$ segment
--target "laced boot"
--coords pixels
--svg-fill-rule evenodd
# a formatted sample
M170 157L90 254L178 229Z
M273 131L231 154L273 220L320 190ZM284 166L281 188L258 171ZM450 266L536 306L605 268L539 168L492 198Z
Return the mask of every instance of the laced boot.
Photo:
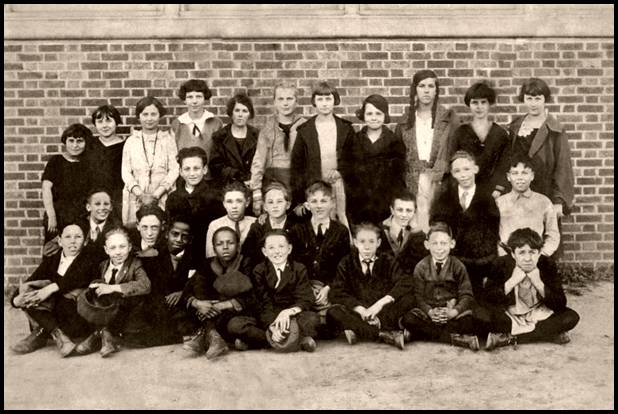
M450 334L451 343L452 345L461 347L468 348L474 351L478 351L480 348L478 337L476 335L454 334Z
M27 337L21 340L11 347L12 351L19 354L24 354L36 351L38 349L45 347L47 343L48 336L46 332L42 327L38 327L31 332Z
M403 351L405 344L404 339L404 335L403 331L397 330L393 331L379 331L379 338L385 343L396 347Z
M91 334L84 340L77 345L74 352L78 355L86 355L96 351L101 348L101 335L99 331L100 330L96 330Z
M206 359L213 359L227 353L229 349L224 339L220 335L216 329L210 329L206 335L208 342L208 349L206 352Z
M489 351L495 349L496 347L500 347L504 346L511 345L515 348L517 347L517 338L511 334L505 333L494 333L490 332L487 337L485 348L485 350Z
M206 333L204 328L200 328L191 336L184 338L182 348L185 350L190 352L195 355L200 355L205 351L206 343Z
M62 356L62 357L66 357L72 353L76 346L76 345L60 328L56 328L51 332L51 336L52 336Z
M100 352L101 357L105 358L113 353L117 352L119 348L116 339L112 333L106 328L101 328L101 336L102 346Z

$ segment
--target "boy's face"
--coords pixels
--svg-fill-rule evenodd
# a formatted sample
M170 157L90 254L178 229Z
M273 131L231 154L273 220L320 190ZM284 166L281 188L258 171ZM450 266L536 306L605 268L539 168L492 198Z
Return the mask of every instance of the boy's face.
M89 217L96 223L101 223L105 221L109 216L112 210L111 197L105 192L99 192L91 195L86 205L86 209L89 213Z
M179 221L175 221L167 233L167 238L168 250L173 254L177 254L184 250L186 246L187 246L191 239L190 230L190 225L187 223Z
M317 110L320 115L329 115L333 112L334 106L334 97L332 93L327 95L316 95L314 98L314 104Z
M354 245L358 250L360 254L363 259L370 259L374 257L381 242L381 240L374 231L368 230L362 230L358 231L353 240Z
M69 156L76 157L82 154L85 150L86 146L86 140L82 137L72 137L70 136L66 138L65 143L66 150Z
M453 176L457 181L460 187L464 189L468 189L473 187L475 182L475 176L479 170L478 166L472 161L466 158L458 158L452 162L451 167L451 172Z
M315 219L319 221L323 221L330 217L330 213L334 205L332 197L325 194L321 191L316 191L308 197L307 202L307 208L311 211L312 215Z
M517 192L522 193L526 191L530 188L531 183L534 179L534 173L531 168L527 167L522 163L519 163L516 167L511 167L507 175L507 180L512 184L512 189Z
M264 245L262 249L262 252L269 260L274 266L278 266L282 265L286 262L288 257L292 250L292 246L287 240L285 236L277 235L271 235L266 238Z
M292 114L296 110L297 101L294 89L288 88L277 88L275 93L274 104L276 110L279 115L288 116Z
M202 180L208 170L207 167L203 163L203 159L200 157L187 157L182 160L182 164L180 170L180 175L189 185L194 186L198 185Z
M158 238L161 231L161 222L156 216L152 215L148 215L143 217L138 223L137 227L140 234L141 238L146 244L150 246L154 246Z
M425 248L429 250L431 255L435 261L443 261L449 256L450 252L455 246L455 241L446 233L441 231L438 231L431 233L429 239L424 242Z
M185 103L189 111L193 113L200 113L204 107L206 101L203 92L192 91L186 93L185 98Z
M287 211L291 205L290 201L286 201L283 191L276 189L272 189L265 194L264 205L264 209L269 217L278 219L286 215Z
M67 225L63 230L58 241L59 246L62 248L65 257L72 257L77 255L81 252L84 242L84 235L82 230L79 226L75 225Z
M414 201L410 201L395 199L393 204L390 208L391 213L395 221L400 227L404 227L408 225L413 217L415 212L415 205Z
M112 265L119 265L125 262L129 255L130 251L130 245L129 241L125 235L118 233L114 233L107 238L104 248L106 253L110 258Z
M105 116L95 119L95 128L100 137L107 138L115 134L117 126L115 121L112 117Z
M243 219L245 212L245 210L248 206L250 201L246 198L244 193L240 191L229 191L225 193L223 203L228 217L233 221L239 221Z
M385 118L385 114L377 108L371 103L366 103L365 107L364 118L366 124L368 128L374 130L381 129L384 124Z
M223 262L230 262L237 256L238 252L238 244L237 239L235 234L229 231L220 231L217 235L213 241L213 245L216 256Z
M531 248L528 244L524 245L524 246L515 248L514 252L512 252L512 256L515 260L517 266L527 273L533 271L537 266L538 261L540 257L540 250Z

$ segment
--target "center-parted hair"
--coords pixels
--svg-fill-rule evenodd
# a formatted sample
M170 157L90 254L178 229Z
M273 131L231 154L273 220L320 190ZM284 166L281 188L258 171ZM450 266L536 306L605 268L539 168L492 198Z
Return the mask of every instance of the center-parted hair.
M526 245L533 249L540 250L543 246L544 242L542 237L536 232L530 228L526 227L527 228L521 228L516 230L511 233L507 241L507 245L512 252L514 252L516 248L520 248Z
M467 90L464 97L464 101L465 105L469 107L471 99L487 99L489 104L492 105L495 103L496 98L496 94L493 88L485 81L481 81L474 84Z
M183 102L186 98L186 94L190 92L201 92L204 96L205 100L209 100L213 94L205 81L198 79L190 79L181 85L178 91L178 96Z
M424 80L430 78L435 79L436 93L432 107L432 120L431 127L434 128L435 117L439 96L439 81L435 72L431 70L422 70L417 72L416 72L413 78L410 91L410 105L408 109L409 112L406 126L409 129L415 126L416 110L418 106L417 104L416 87Z
M336 106L340 104L340 96L336 88L335 88L330 85L325 81L321 81L314 86L312 91L311 102L315 108L315 97L319 95L322 96L333 95L334 101L334 105Z
M144 110L147 106L153 105L157 108L160 118L163 118L166 114L166 110L162 103L156 98L151 96L147 96L137 101L135 109L135 115L138 120L140 115Z

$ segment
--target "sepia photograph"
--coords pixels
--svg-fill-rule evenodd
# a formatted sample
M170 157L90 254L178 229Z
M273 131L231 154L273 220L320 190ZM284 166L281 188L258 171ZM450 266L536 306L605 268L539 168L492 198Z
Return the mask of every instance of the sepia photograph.
M614 409L614 4L4 4L4 409L258 410L439 410Z

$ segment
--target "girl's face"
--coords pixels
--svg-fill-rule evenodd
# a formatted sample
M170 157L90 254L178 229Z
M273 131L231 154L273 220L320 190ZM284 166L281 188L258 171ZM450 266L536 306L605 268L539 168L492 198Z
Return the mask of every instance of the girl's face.
M335 100L333 94L326 95L316 95L314 99L314 104L317 110L319 115L329 115L333 112L334 108L334 102Z
M239 127L245 127L250 117L250 112L247 106L237 102L234 107L232 114L232 120L233 124Z
M364 118L367 125L369 129L377 130L382 128L385 120L385 114L373 105L370 103L366 103L365 107Z
M297 101L294 89L288 88L277 88L275 95L275 102L274 102L277 113L283 116L288 116L292 114L296 109Z
M72 136L66 138L65 145L66 151L69 156L73 158L81 155L85 151L86 145L86 140L82 137L70 137Z
M160 114L156 106L154 104L148 106L139 114L139 118L140 124L145 131L152 131L157 129L160 118Z
M437 93L436 82L436 78L426 78L419 82L416 88L416 93L420 104L428 106L433 104L435 98Z
M95 119L95 127L100 137L104 138L108 138L114 135L116 132L117 125L114 119L106 116Z
M486 119L488 116L490 105L488 99L484 98L480 98L478 99L470 99L469 104L470 109L475 119Z
M539 116L544 114L545 108L545 99L544 95L534 95L524 94L524 103L527 108L528 114L534 116Z
M186 93L185 99L185 103L187 106L189 112L199 114L203 111L206 100L205 99L203 92L193 91Z
M59 245L62 249L65 257L71 257L75 256L79 254L83 246L84 240L84 236L83 232L79 226L75 225L69 225L64 228L60 237L58 241Z
M125 262L129 255L131 246L128 239L124 234L120 233L113 233L106 240L104 248L106 253L110 258L112 265L119 265Z

